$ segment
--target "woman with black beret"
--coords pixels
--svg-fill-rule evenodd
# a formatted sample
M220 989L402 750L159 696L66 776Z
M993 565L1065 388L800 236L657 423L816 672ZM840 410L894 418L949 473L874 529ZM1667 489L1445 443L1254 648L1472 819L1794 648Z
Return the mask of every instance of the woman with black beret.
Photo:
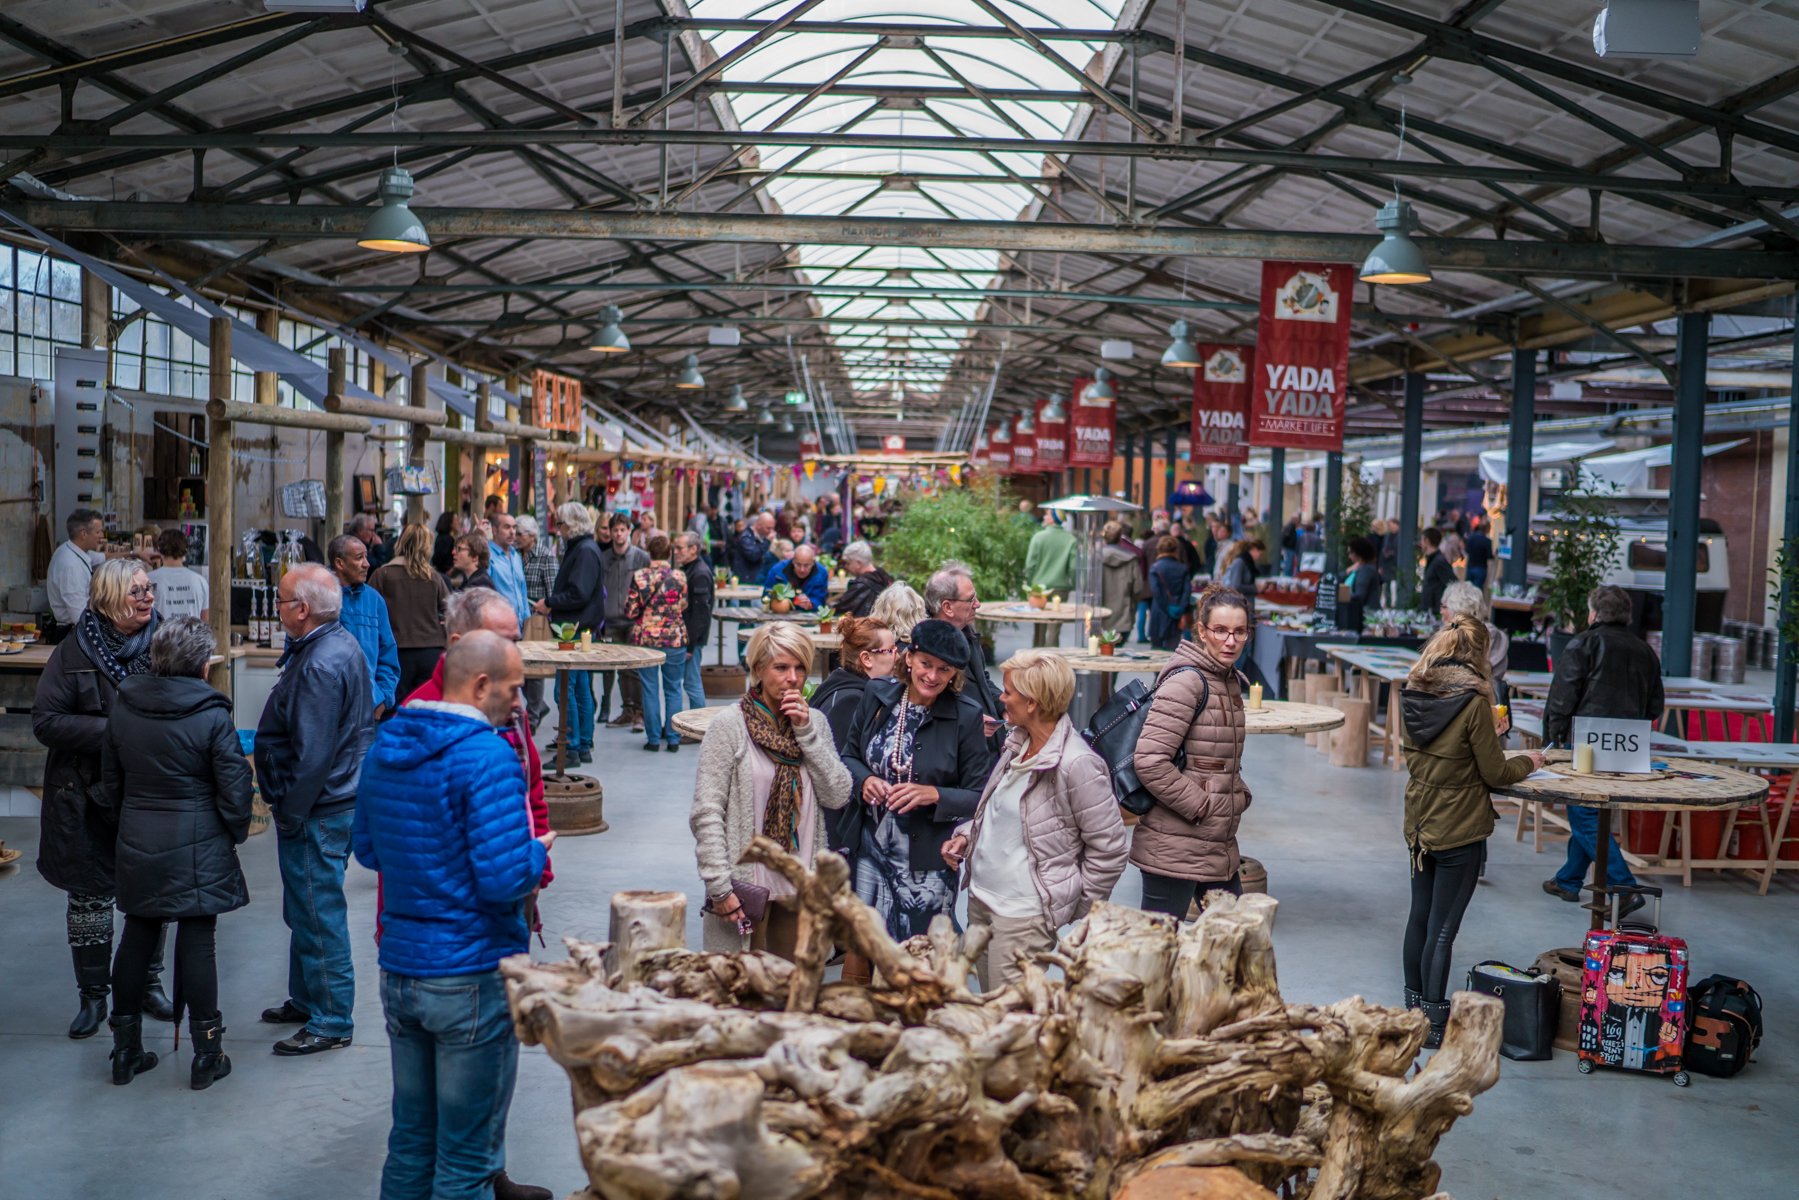
M959 691L969 663L969 644L963 633L945 621L930 619L916 623L895 679L870 679L841 750L853 780L852 801L866 804L855 879L858 896L883 915L889 933L898 940L926 932L933 916L953 911L957 878L940 853L958 823L974 815L992 760L979 706ZM863 963L846 962L845 979L861 975Z

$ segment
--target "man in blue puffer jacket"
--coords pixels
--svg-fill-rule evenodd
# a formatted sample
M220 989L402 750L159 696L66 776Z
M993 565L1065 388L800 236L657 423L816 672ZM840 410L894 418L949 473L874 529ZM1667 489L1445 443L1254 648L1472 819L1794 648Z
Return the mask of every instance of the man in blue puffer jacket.
M551 1199L550 1191L514 1185L504 1174L504 1130L516 1076L518 1050L498 963L529 948L526 909L542 874L554 832L532 838L524 767L517 751L496 732L510 717L523 682L523 664L514 644L487 630L476 630L459 639L443 656L443 700L413 700L384 725L364 761L354 824L354 851L361 864L383 874L385 911L379 957L394 1076L393 1122L380 1193L382 1200Z

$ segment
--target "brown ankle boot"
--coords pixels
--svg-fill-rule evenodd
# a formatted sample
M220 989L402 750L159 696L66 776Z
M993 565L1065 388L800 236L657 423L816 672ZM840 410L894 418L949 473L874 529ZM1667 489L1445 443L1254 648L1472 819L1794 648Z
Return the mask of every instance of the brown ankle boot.
M854 952L848 952L845 956L842 969L841 981L845 983L858 984L864 986L873 986L873 965L867 957Z

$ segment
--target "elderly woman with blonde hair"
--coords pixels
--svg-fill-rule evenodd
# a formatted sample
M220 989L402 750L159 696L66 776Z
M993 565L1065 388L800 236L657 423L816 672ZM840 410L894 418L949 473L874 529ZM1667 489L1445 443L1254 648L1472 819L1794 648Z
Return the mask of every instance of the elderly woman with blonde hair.
M1104 761L1078 735L1066 713L1075 692L1075 674L1064 656L1046 648L1020 651L1001 665L1005 685L1001 698L1011 728L973 816L943 847L944 860L962 869L968 900L969 925L989 925L992 935L976 966L983 992L1020 979L1019 957L1054 949L1059 928L1081 917L1097 902L1108 898L1127 861L1127 835Z
M756 834L766 835L810 866L818 849L827 845L823 809L840 809L851 797L851 775L838 755L828 723L815 718L802 693L813 655L811 639L800 627L787 621L760 625L749 641L745 658L751 684L741 701L715 718L703 738L690 817L698 868L705 892L703 944L707 951L765 950L791 961L795 951L798 923L791 882L761 865L740 863L742 854Z
M927 618L928 614L923 597L906 583L896 582L891 584L877 596L869 613L869 618L885 624L902 644L909 642L913 627Z
M115 559L102 564L93 574L87 607L77 618L72 633L53 650L38 682L32 713L33 734L48 749L44 769L38 869L46 881L68 894L67 930L80 997L80 1010L67 1032L76 1039L93 1036L107 1017L114 934L114 823L94 805L93 794L102 776L102 746L120 683L130 676L151 673L151 642L161 622L154 611L156 588L138 559ZM158 1020L174 1020L174 1012L158 981L162 962L160 939L152 957L140 1011Z
M1506 671L1510 638L1489 621L1489 603L1481 588L1469 582L1455 582L1445 589L1440 606L1443 627L1447 628L1459 618L1468 618L1484 625L1488 636L1487 654L1491 680L1502 681Z

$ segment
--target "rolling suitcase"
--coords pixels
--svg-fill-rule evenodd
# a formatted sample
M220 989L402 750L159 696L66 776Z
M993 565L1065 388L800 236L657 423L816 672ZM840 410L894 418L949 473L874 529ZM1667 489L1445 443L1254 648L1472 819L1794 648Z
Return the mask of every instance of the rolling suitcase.
M1684 1088L1691 1080L1682 1063L1688 1024L1687 997L1688 953L1684 939L1661 935L1654 924L1626 922L1620 927L1614 922L1614 929L1589 931L1585 940L1578 1052L1580 1073L1588 1074L1598 1065L1672 1076L1675 1084ZM1619 896L1637 892L1654 897L1659 925L1660 888L1612 888L1614 906Z

